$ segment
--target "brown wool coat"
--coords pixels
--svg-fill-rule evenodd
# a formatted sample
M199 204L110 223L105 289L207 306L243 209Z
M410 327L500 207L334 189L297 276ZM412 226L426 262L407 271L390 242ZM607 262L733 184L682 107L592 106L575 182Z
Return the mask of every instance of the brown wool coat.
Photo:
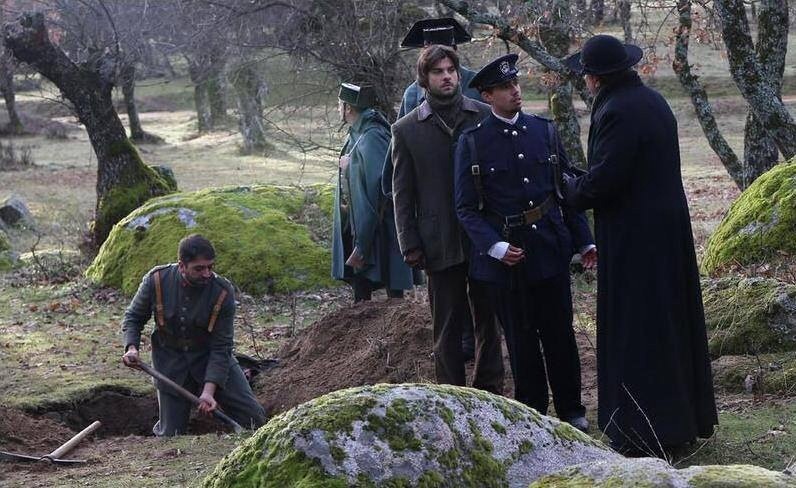
M459 223L455 210L453 191L455 146L463 130L476 124L490 114L490 106L464 96L462 104L463 114L451 135L441 121L433 114L429 103L425 101L396 122L392 127L393 193L396 224L401 252L405 255L411 249L422 248L428 271L439 271L467 260L467 238Z

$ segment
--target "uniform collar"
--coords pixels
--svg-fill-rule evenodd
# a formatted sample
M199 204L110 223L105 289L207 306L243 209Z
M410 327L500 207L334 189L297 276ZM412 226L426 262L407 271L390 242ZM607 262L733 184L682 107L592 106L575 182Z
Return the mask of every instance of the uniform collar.
M501 116L497 114L492 109L492 115L500 121L510 125L515 125L517 122L520 116L521 111L518 111L512 118L508 119Z
M417 116L419 121L424 121L428 119L433 113L432 109L430 105L427 100L424 100L418 108ZM479 109L477 103L472 99L466 96L463 96L461 106L462 110L472 112L478 113Z

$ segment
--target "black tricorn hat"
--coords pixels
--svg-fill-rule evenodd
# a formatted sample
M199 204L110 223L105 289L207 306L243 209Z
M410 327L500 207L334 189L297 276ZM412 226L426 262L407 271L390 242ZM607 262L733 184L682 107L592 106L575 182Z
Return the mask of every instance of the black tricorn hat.
M431 18L415 22L401 43L401 47L412 47L421 48L433 44L440 44L450 46L454 46L465 43L470 42L471 36L458 21L452 18Z
M643 51L637 46L630 44L624 44L615 37L607 35L596 35L586 41L581 50L569 56L564 60L564 64L572 70L580 74L605 75L627 69L638 63L643 56Z
M349 83L341 83L338 98L342 101L350 105L360 109L364 109L372 107L376 105L377 99L375 89L371 86L364 85L360 86Z
M495 59L479 70L470 82L468 86L480 90L499 85L517 77L518 71L515 65L518 59L518 54L508 54Z

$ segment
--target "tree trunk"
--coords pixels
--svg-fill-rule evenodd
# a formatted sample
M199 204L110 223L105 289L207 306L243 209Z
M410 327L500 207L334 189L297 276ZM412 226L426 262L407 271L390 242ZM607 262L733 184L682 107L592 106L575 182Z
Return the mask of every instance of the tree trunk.
M137 107L135 100L135 85L136 69L134 63L124 64L121 70L120 75L123 96L129 121L130 133L130 139L134 141L146 141L146 135L141 124Z
M6 52L0 51L0 90L3 94L9 118L9 123L6 129L9 134L15 134L19 135L24 133L24 128L20 117L16 109L15 100L15 90L13 78L14 74L13 63Z
M206 80L207 95L209 103L212 128L217 128L224 125L227 120L226 85L225 62L223 55L215 55L211 57L211 63L209 69L209 75Z
M188 59L188 70L191 81L194 85L194 99L197 116L198 132L201 133L212 130L212 122L210 114L210 109L208 101L207 90L204 74L200 65L196 62Z
M580 139L580 127L572 98L572 84L566 78L548 93L549 108L559 133L564 148L571 162L577 166L585 167L586 159ZM539 32L542 43L546 46L549 53L560 58L567 55L571 39L569 33L570 15L569 4L568 0L546 0L545 9L551 13L550 20L540 27Z
M785 158L789 159L796 155L796 123L778 95L778 91L774 85L766 80L766 72L761 66L756 55L752 41L743 1L739 0L715 0L714 5L721 23L722 33L733 79L754 114L765 130L774 140L778 148ZM786 24L771 27L776 31L789 29Z
M604 19L604 15L605 5L604 0L591 0L590 8L592 20L594 25L598 25L602 23Z
M264 123L262 111L262 103L265 93L265 84L260 78L255 68L248 62L244 61L235 72L232 77L232 84L235 90L239 114L239 127L243 140L242 153L247 154L262 151L267 147Z
M705 136L714 152L718 156L728 173L739 188L743 189L745 185L744 173L743 168L737 156L721 133L716 122L708 96L698 79L691 71L691 67L688 60L688 51L692 24L691 9L691 0L678 0L679 25L676 31L675 55L672 66L681 84L689 95L696 115Z
M787 41L788 29L779 27L788 25L788 6L786 0L762 0L760 4L758 22L758 39L756 49L757 57L766 82L777 93L777 98L781 100L781 91L787 48ZM747 116L744 134L744 157L745 179L747 185L776 164L779 159L779 152L776 143L773 138L769 136L755 114L750 110Z
M631 4L630 0L618 0L617 6L620 22L623 28L624 38L625 43L634 43L632 32L631 17Z
M50 42L43 14L39 13L23 14L16 22L5 25L4 40L7 46L19 60L27 63L58 87L64 97L71 102L79 120L85 126L98 162L98 168L96 188L97 198L95 220L92 226L92 240L97 247L104 242L113 225L151 197L167 193L167 184L152 169L144 164L138 152L126 136L125 130L114 108L111 94L113 85L109 75L115 71L109 67L110 59L101 58L79 65L70 60L65 53Z

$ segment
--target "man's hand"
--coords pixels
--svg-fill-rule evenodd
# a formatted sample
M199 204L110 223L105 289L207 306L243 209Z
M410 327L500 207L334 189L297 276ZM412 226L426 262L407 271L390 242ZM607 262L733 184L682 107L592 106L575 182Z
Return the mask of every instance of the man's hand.
M128 367L136 369L140 369L138 365L139 363L139 353L136 347L131 345L125 353L122 358L123 364Z
M217 403L214 398L214 394L216 389L216 384L207 382L209 383L205 383L203 390L199 398L200 402L198 406L198 410L202 413L209 416L213 414L212 413L217 407Z
M404 258L404 262L411 267L415 267L421 269L425 266L425 261L423 253L420 248L416 248L407 252Z
M591 270L595 268L597 264L598 256L596 247L593 247L585 253L581 255L581 262L584 269Z
M514 266L520 262L524 259L524 249L510 245L509 246L505 254L501 260L504 263L510 266Z
M347 260L345 264L349 266L357 269L365 266L365 262L363 256L359 252L358 248L355 247Z

